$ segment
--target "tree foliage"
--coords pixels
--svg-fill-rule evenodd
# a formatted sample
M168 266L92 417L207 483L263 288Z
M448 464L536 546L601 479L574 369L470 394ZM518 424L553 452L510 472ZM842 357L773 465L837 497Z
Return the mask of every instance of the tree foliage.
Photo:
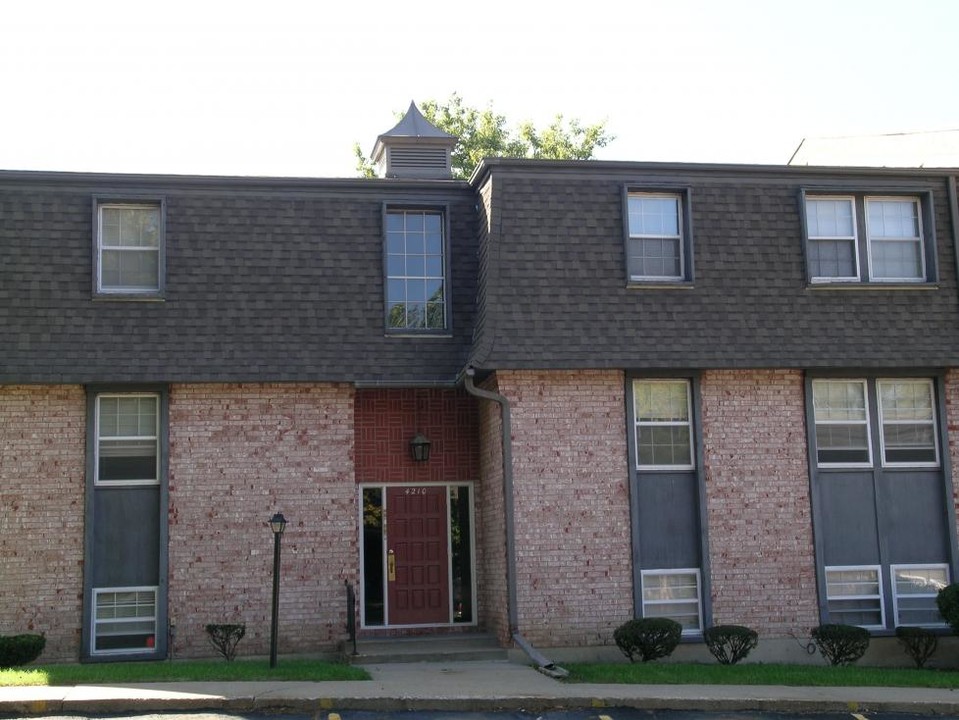
M579 160L591 159L596 149L604 147L615 138L607 130L605 121L585 126L577 118L566 119L559 113L546 128L537 128L532 122L526 121L512 127L505 116L495 112L491 106L481 109L466 105L457 93L453 93L447 101L427 100L418 106L425 117L438 128L458 137L458 142L452 153L452 169L454 177L462 179L468 178L483 157L527 158L536 159ZM373 178L376 170L357 142L354 147L359 175Z

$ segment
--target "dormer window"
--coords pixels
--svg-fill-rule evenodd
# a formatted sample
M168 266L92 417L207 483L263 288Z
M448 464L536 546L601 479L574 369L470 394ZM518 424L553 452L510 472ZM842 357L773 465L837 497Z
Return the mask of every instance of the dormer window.
M442 208L389 207L384 212L385 236L386 305L386 330L392 333L445 331L448 326L448 308L446 274L446 215Z

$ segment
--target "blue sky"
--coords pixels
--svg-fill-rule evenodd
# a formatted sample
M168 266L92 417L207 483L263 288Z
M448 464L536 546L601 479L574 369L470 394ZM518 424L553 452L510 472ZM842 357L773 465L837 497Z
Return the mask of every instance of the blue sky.
M165 3L33 0L0 4L0 169L337 177L354 175L353 142L369 153L378 134L390 128L411 100L444 99L456 90L469 105L491 106L514 122L528 119L544 125L558 112L588 123L605 119L616 140L598 154L602 159L695 162L785 163L803 137L869 134L959 128L958 1L950 0L717 1L693 0L569 3L486 0L451 2L222 2L170 0Z

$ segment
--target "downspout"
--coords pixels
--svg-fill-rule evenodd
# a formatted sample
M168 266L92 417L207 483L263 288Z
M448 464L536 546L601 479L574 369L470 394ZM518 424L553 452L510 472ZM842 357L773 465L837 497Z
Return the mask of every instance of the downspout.
M507 398L497 393L478 388L474 385L475 367L469 366L465 369L464 384L466 390L470 395L497 403L501 409L501 418L503 469L504 513L507 561L506 565L509 631L513 640L537 665L540 671L552 677L561 678L568 676L568 672L551 661L534 648L521 634L518 629L514 514L510 404Z

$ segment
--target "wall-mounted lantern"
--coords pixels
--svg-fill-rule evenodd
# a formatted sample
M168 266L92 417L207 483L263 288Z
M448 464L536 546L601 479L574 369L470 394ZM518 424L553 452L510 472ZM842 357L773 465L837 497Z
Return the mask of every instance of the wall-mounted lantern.
M410 451L413 462L424 462L429 460L430 456L431 441L427 439L424 435L418 432L410 442Z

